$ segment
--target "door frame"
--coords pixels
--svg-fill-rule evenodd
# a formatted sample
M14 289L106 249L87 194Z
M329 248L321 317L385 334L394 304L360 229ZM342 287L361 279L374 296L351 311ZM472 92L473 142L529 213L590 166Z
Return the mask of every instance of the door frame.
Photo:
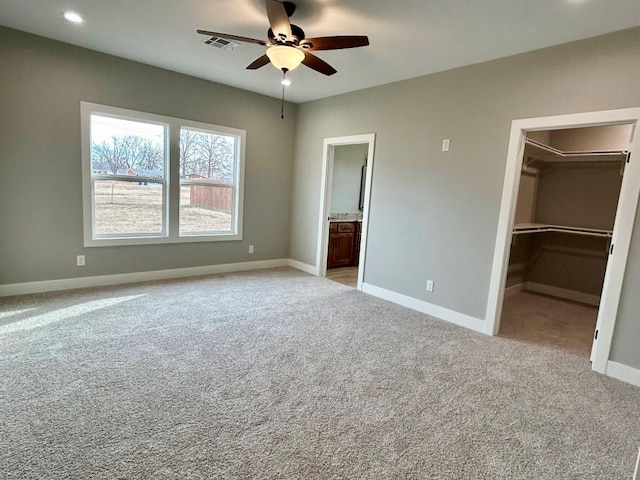
M497 335L499 331L515 213L524 149L524 139L526 132L533 131L631 123L634 127L630 151L640 152L640 108L623 109L514 120L511 129L493 262L485 322L484 334ZM636 160L626 164L618 203L611 242L615 246L614 253L609 255L603 286L596 327L598 335L594 342L592 352L592 370L606 374L618 309L640 192L640 162Z
M326 276L329 232L329 215L330 211L335 147L341 146L363 144L368 144L363 211L361 241L358 268L357 290L362 290L364 278L370 207L371 191L373 172L375 145L375 133L325 138L323 144L323 153L318 236L316 265L318 266L318 275L322 277Z

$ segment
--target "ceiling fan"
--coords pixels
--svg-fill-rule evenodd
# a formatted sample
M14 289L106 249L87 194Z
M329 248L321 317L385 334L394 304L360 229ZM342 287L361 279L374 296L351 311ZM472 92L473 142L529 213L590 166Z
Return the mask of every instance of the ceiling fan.
M203 30L196 30L200 34L218 37L235 41L262 45L267 47L266 53L245 68L255 70L271 62L277 68L285 73L297 67L301 63L314 70L328 76L337 72L332 66L310 52L312 51L342 49L360 47L369 45L368 36L334 36L310 38L306 38L303 30L296 25L290 23L289 18L295 11L296 5L291 1L266 0L266 10L270 26L267 33L268 40L262 40L241 36Z

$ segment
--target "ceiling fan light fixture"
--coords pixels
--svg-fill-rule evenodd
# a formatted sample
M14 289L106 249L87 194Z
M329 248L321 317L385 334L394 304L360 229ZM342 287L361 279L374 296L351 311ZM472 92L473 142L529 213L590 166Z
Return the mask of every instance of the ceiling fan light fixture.
M305 59L305 54L296 47L283 45L274 45L267 49L266 54L276 69L290 71L296 68Z

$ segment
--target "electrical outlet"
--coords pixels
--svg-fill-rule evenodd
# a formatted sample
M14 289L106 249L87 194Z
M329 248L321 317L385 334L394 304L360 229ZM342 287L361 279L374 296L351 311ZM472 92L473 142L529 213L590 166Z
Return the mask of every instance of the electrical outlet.
M432 280L428 280L426 284L426 291L431 292L433 292L434 288L434 283Z
M253 245L249 245L248 252L249 254L253 254L254 252L254 247Z
M442 151L445 152L449 151L450 145L450 139L443 139L442 144Z
M78 255L77 258L77 266L85 266L86 264L85 259L85 255Z

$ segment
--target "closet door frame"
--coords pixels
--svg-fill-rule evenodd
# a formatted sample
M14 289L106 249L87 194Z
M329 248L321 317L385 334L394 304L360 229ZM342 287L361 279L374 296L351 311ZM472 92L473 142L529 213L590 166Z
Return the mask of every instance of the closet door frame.
M512 124L506 164L500 212L485 321L484 334L497 335L499 331L515 213L524 153L524 141L526 132L535 131L622 124L634 124L634 134L630 148L630 152L640 152L640 108L623 109L514 120ZM593 345L592 356L592 370L605 374L607 370L624 276L626 267L640 191L640 161L636 160L625 165L625 173L622 183L611 242L615 247L608 258L596 328L598 335Z

